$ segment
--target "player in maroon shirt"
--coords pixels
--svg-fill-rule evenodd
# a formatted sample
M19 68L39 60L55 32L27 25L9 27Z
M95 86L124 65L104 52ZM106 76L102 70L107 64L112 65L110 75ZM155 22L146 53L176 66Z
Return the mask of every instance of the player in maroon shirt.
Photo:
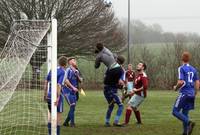
M128 64L128 70L126 72L126 79L127 89L127 93L130 93L134 87L134 85L135 73L132 69L132 64Z
M127 110L126 108L125 123L123 124L127 125L129 122L129 121L132 111L134 111L136 119L137 119L137 124L141 124L142 123L141 120L140 112L139 112L138 108L144 100L146 98L147 94L148 83L148 79L146 73L144 71L146 68L146 64L144 62L140 62L137 66L137 69L138 73L135 79L135 86L131 93L131 95L133 95L130 100L129 99Z

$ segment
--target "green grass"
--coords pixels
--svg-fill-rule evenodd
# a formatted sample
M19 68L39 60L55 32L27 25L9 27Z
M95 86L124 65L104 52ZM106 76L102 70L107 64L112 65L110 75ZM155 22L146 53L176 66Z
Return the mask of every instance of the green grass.
M107 103L104 98L102 91L86 91L87 97L80 96L76 109L76 128L65 127L61 126L61 135L133 135L180 135L182 132L182 123L172 116L171 113L172 106L178 93L171 91L149 91L148 96L144 103L142 104L140 109L143 123L143 125L139 127L135 125L135 121L134 114L131 118L129 126L121 128L112 127L108 128L104 127L104 120L107 107ZM15 134L18 135L34 135L39 134L46 135L47 131L46 122L44 117L47 109L46 104L42 100L43 93L40 91L33 92L17 91L11 101L0 114L0 134L3 135ZM200 96L198 96L196 102L196 110L190 112L191 119L195 121L197 125L194 130L193 135L199 135L200 131ZM63 121L68 112L69 106L65 103L63 116ZM112 116L111 122L113 122L114 116L116 113L116 106ZM121 123L124 121L124 112L121 119ZM25 125L19 125L22 121ZM28 103L25 98L30 99ZM33 97L36 99L34 100L29 97ZM5 120L9 120L12 122L10 123ZM29 109L24 109L29 106ZM26 122L27 119L30 122Z
M171 114L171 109L177 95L177 93L168 91L150 91L148 97L144 103L142 104L140 109L141 111L142 120L144 124L139 127L135 125L135 119L133 115L131 118L130 124L128 127L120 128L112 127L108 128L104 127L104 119L107 107L107 104L103 96L103 92L99 91L93 91L91 92L87 92L87 97L81 97L76 108L76 122L77 128L62 127L62 134L73 135L133 135L131 134L140 135L180 135L182 132L182 126L181 122L174 118ZM198 135L200 132L200 120L199 116L200 112L200 98L198 97L196 101L196 110L190 113L191 118L197 123L197 126L195 127L193 135ZM65 106L65 112L63 113L63 117L66 115L69 107ZM117 106L113 112L113 116L116 114L116 110ZM121 123L124 119L124 113L121 119ZM112 116L111 123L114 118Z

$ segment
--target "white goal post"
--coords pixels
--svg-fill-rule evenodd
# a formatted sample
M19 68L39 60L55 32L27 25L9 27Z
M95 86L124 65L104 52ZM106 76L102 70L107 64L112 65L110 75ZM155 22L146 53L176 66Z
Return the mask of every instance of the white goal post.
M51 110L51 124L52 135L56 135L57 121L57 108L54 104L57 98L57 19L52 19L51 21L45 20L24 20L14 21L7 41L4 48L0 54L0 97L0 134L3 135L36 135L48 135L47 120L47 104L43 100L43 95L44 81L47 74L51 69L52 74L51 83L52 87ZM35 78L36 80L32 79Z

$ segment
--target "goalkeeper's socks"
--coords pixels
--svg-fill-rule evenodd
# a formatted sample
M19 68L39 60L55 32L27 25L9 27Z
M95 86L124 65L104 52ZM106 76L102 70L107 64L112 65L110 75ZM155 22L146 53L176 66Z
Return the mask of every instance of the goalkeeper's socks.
M60 125L57 125L57 135L60 135Z
M125 124L128 124L130 119L131 113L132 115L132 110L128 109L126 109Z
M114 105L115 104L110 104L112 105L109 105L106 115L106 119L105 120L106 123L109 123L112 111L113 111Z
M113 123L118 123L123 111L123 105L121 105L123 104L119 105L117 112L117 114L115 118L115 122Z
M48 135L51 135L51 123L48 123Z
M141 124L141 119L140 112L138 111L134 111L136 119L137 119L137 123L140 124Z

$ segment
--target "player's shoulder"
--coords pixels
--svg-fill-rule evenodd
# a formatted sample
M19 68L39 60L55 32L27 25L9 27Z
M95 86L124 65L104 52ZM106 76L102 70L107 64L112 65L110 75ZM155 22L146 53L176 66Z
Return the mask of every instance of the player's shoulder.
M58 67L57 70L59 74L65 74L65 69L61 67Z
M189 64L185 64L184 67L185 69L189 69L190 71L193 70L191 71L196 72L197 71L195 67Z
M146 73L144 71L142 74L142 78L143 77L147 78L148 77Z

